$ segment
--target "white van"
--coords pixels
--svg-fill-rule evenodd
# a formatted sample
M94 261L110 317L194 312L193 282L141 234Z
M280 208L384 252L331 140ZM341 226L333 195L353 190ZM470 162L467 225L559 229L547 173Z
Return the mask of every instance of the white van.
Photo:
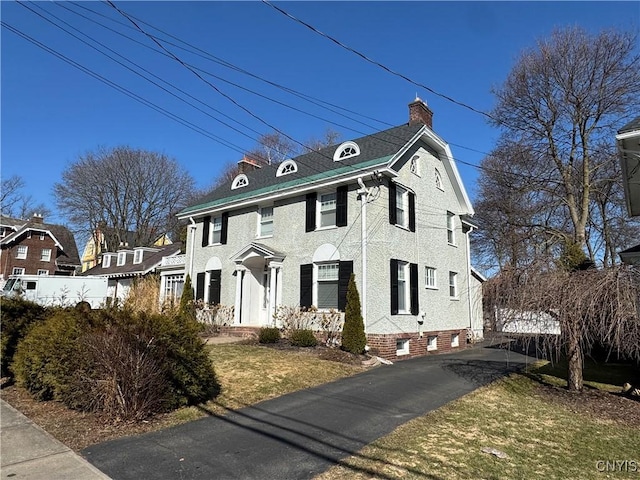
M44 306L75 306L78 302L85 301L89 303L92 308L99 308L106 303L108 281L106 277L92 276L58 276L36 275L18 275L9 277L2 291L2 296L17 296Z

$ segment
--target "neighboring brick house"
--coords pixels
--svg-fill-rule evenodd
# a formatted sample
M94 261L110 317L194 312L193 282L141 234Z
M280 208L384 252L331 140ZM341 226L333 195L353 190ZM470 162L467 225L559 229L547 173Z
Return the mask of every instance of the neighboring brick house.
M64 226L44 223L42 216L35 215L29 220L23 220L0 216L0 281L5 281L9 275L74 275L81 264L79 258L76 244L73 234Z
M115 252L101 252L102 263L82 273L82 275L102 276L108 278L108 290L107 294L109 298L123 300L127 295L135 280L151 274L161 273L162 267L169 264L178 268L179 275L162 275L161 300L170 296L174 299L179 299L184 281L184 257L180 255L182 244L176 243L160 247L122 247ZM173 261L167 262L167 259L178 260L178 262Z
M409 105L409 123L287 160L277 165L256 167L242 161L244 169L234 180L219 187L198 203L183 210L177 217L191 222L187 237L185 269L194 281L196 299L234 307L234 325L239 331L273 324L278 305L344 310L349 276L354 272L360 294L368 344L382 356L393 360L465 347L468 329L473 329L478 306L469 290L477 290L471 273L468 235L475 227L469 218L474 214L448 145L432 131L432 111L419 98Z

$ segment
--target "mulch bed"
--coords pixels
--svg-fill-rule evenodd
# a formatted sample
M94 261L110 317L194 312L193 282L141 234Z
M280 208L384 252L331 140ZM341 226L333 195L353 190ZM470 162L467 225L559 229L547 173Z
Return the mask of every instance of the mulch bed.
M561 387L539 384L536 391L547 401L561 405L576 413L585 414L595 418L618 422L626 426L640 428L640 401L616 393L612 393L587 387L581 392L574 392Z
M279 350L294 351L298 353L315 356L323 360L331 361L353 365L362 365L362 362L370 359L369 355L359 355L344 351L337 347L329 347L320 344L313 347L301 347L292 345L287 339L282 339L275 343L261 344L256 340L245 341L241 342Z

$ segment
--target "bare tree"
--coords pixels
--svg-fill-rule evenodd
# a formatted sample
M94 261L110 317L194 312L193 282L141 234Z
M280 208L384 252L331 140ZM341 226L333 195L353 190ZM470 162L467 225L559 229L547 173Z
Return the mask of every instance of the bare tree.
M517 61L504 84L493 91L497 98L497 105L491 114L496 125L504 129L504 137L529 148L533 159L551 178L549 194L555 198L555 203L564 209L569 220L569 233L574 241L586 248L587 244L596 173L611 159L598 153L599 146L606 142L611 143L620 120L640 106L640 56L637 52L636 36L626 32L605 31L593 36L579 28L569 28L553 32L550 38L539 41L537 47L524 52Z
M330 128L327 128L322 136L318 138L314 137L309 138L308 140L304 142L306 152L307 151L317 151L325 147L333 145L339 142L341 138L341 134L334 130Z
M568 362L568 389L580 391L583 387L583 372L584 358L596 344L608 347L610 353L640 362L640 270L623 265L604 269L569 270L551 267L548 262L539 261L522 268L507 268L484 285L486 307L500 318L502 326L511 326L510 330L520 331L521 336L532 339L546 351L558 356L565 355ZM556 322L560 329L560 335L548 335L549 322Z
M298 146L292 141L278 132L273 132L261 135L256 146L246 154L247 156L261 163L270 165L280 163L289 158L298 154Z
M36 213L40 214L46 218L51 214L51 210L42 203L35 203L32 196L26 194L22 191L25 186L24 180L19 175L14 175L6 179L3 179L1 183L0 202L1 210L2 214L11 217L22 219L28 219Z
M129 246L149 245L160 235L173 230L177 221L175 213L184 206L192 193L194 182L190 175L174 160L162 154L122 146L110 149L101 148L94 152L89 152L70 165L62 174L62 181L54 185L54 193L59 210L78 231L94 236L98 229L105 235L106 248L114 249L131 239L136 244Z

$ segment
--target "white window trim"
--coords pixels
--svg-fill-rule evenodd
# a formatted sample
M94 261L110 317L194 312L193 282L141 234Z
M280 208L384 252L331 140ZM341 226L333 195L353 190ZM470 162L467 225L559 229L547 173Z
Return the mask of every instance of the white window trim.
M316 231L320 230L324 230L337 228L337 190L331 191L319 192L317 196L316 205ZM334 223L331 225L321 226L322 214L322 197L327 195L334 195L335 199L335 207L334 209L335 215Z
M109 268L111 263L111 255L103 255L102 262L102 268Z
M450 299L455 300L459 299L458 278L458 272L450 271L449 271L449 295ZM453 286L453 291L454 295L451 295L451 289Z
M117 261L116 266L122 266L126 264L126 252L118 252L117 257Z
M51 248L43 248L41 251L41 253L40 260L43 261L47 262L51 261L51 256L52 252ZM44 253L48 251L48 255L45 256Z
M419 177L421 177L420 166L420 156L418 155L414 155L410 160L410 172Z
M428 335L427 338L427 351L437 351L438 349L437 343L438 337L437 335Z
M455 221L455 214L448 211L446 220L447 224L447 244L453 246L457 246L456 242Z
M269 238L273 237L274 217L275 210L274 206L266 206L262 207L259 207L258 212L257 233L256 238ZM262 233L263 217L263 210L271 207L271 215L272 233L266 235Z
M232 183L231 189L233 190L247 186L249 183L247 176L244 174L238 174L234 179Z
M340 262L336 260L335 261L331 261L313 262L313 288L312 297L313 303L318 309L318 311L328 311L332 309L332 308L337 310L338 298L336 298L336 306L328 308L326 307L321 307L318 305L319 297L318 290L318 286L320 282L319 278L319 274L320 266L326 265L330 265L334 264L338 266L337 273L338 277L335 281L339 283L339 272Z
M459 347L459 334L453 334L451 337L451 347L454 348Z
M396 354L397 356L408 355L410 354L410 339L396 339ZM402 347L398 349L398 343L402 342Z
M134 264L138 264L142 263L143 257L143 250L139 249L134 251L134 256L133 262Z
M410 270L410 266L409 262L398 261L398 270L397 274L398 286L398 314L411 314L411 297ZM404 291L404 302L405 308L403 309L400 308L400 296L399 292L400 290L399 286L400 282L400 271L401 267L403 269L404 275L403 281L405 286Z
M12 275L24 275L25 273L25 268L23 267L13 267L12 270Z
M360 155L360 148L355 142L351 141L347 141L342 143L335 151L333 157L333 161L340 161ZM353 149L353 152L349 154L343 154L348 149Z
M23 245L19 245L17 248L16 255L16 259L26 259L28 255L28 246Z
M221 245L221 241L215 242L213 241L214 237L214 232L219 231L220 231L220 237L222 234L222 216L218 216L211 219L210 225L209 228L209 236L208 243L210 246L213 245ZM220 229L216 229L214 228L216 224L216 220L219 220Z
M40 240L44 240L45 238L45 234L44 232L40 232L39 236Z
M38 269L37 271L37 275L40 275L45 276L49 275L49 271L45 269Z
M444 191L444 185L443 187L442 177L438 169L435 169L435 182L436 188L442 191Z
M278 168L276 173L276 177L280 177L286 175L297 172L298 168L297 164L294 160L288 159L280 164Z
M409 230L409 218L410 214L409 209L409 190L406 188L396 183L396 226ZM399 196L401 200L402 208L404 214L402 223L398 223L398 203Z
M438 289L437 274L437 270L435 267L425 266L425 288L429 289L436 290ZM430 278L427 273L428 271L432 271L433 273L432 278L433 276L433 284L429 284L428 279Z

